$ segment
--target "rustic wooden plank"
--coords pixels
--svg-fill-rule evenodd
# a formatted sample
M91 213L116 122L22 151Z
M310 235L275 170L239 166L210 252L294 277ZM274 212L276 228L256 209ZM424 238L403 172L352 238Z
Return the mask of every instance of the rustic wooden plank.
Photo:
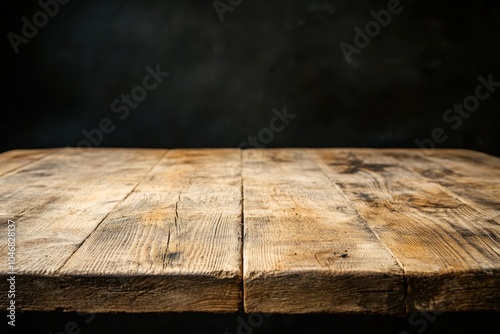
M64 149L58 152L16 171L0 179L0 213L3 217L16 220L18 232L22 236L18 241L18 261L21 272L47 274L56 273L70 256L110 211L128 195L147 172L166 152L161 150L148 150L98 149L80 152L72 149ZM6 233L6 227L4 223L0 227L0 233ZM6 252L6 246L4 242L0 246L0 252Z
M199 311L224 312L237 311L241 300L241 175L240 151L236 149L200 150L171 150L121 204L114 209L60 270L59 274L67 281L70 277L81 277L77 284L72 281L72 291L60 291L56 302L43 301L44 296L37 296L38 302L69 309L107 311L147 312L170 311ZM113 277L119 278L123 289L107 293L102 291L105 280ZM82 291L86 296L101 295L98 306L92 298L77 298Z
M441 185L448 190L451 195L459 198L482 213L483 218L500 222L500 167L498 158L470 150L448 150L430 151L417 149L407 150L386 150L387 155L397 158L398 161L425 178Z
M272 150L243 150L244 218L244 307L247 312L303 313L308 312L355 312L390 313L403 311L404 282L402 270L388 250L378 239L338 189L327 177L306 149Z
M330 178L337 183L369 225L396 257L404 269L408 285L406 301L408 310L434 311L481 310L500 310L500 253L499 240L500 230L498 222L484 217L482 212L471 206L439 184L426 179L406 166L398 157L385 151L364 149L336 150L323 149L314 151L324 162L323 166Z
M15 150L4 152L0 154L0 177L5 174L35 161L49 154L53 153L57 151L57 149L25 149L23 150Z
M77 151L73 149L63 149L0 178L0 213L2 221L0 228L0 235L7 235L7 218L16 221L16 253L17 274L25 276L32 275L55 278L59 270L76 250L115 206L125 199L151 167L152 168L167 151L157 150L95 149L88 151ZM27 280L26 286L22 286L23 278L18 289L25 292L17 295L17 299L22 308L43 310L48 309L42 301L35 303L22 302L31 299L30 293L36 290ZM7 243L1 242L0 252L7 255ZM52 291L42 289L46 299L52 299ZM3 265L0 275L3 278L7 275ZM1 279L0 287L5 288L5 278ZM2 299L0 303L4 306L6 299Z

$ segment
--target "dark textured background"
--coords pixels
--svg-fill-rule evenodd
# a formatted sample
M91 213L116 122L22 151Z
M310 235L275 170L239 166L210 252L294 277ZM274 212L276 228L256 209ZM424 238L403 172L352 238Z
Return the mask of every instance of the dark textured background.
M74 0L60 8L59 13L15 54L6 37L2 46L4 87L1 91L1 150L34 147L74 146L84 139L82 130L96 128L102 118L110 118L117 128L106 136L100 146L136 147L236 147L247 137L268 126L274 107L281 109L285 104L289 112L298 115L267 147L318 146L416 147L414 140L428 137L434 128L442 127L449 138L437 147L469 148L500 156L499 109L500 89L487 100L456 131L442 120L444 111L474 92L478 76L491 74L500 82L500 4L491 0L473 1L416 1L402 0L403 12L393 16L390 24L348 65L338 45L343 41L353 44L354 26L362 26L373 18L369 11L385 9L387 1L244 1L220 21L210 0L174 1L147 0L143 1ZM147 65L157 65L172 74L122 121L110 109L111 102L141 82ZM35 0L3 4L2 31L20 33L22 16L30 17L40 8Z
M100 146L135 147L236 147L250 135L256 135L273 117L272 109L287 106L288 112L299 115L266 146L322 146L415 147L415 139L428 138L433 128L442 127L449 138L437 147L469 148L500 156L500 134L499 121L500 89L487 100L455 131L442 120L444 111L474 92L478 76L491 74L500 82L500 4L491 0L473 1L402 1L404 12L392 17L391 23L348 65L338 45L343 41L353 44L354 26L362 26L372 19L369 11L385 9L387 1L253 1L245 0L220 22L211 0L171 1L149 0L140 1L74 0L60 8L59 13L15 54L7 38L3 39L1 56L3 85L0 95L0 151L18 148L74 146L85 138L81 131L97 128L101 119L110 118L117 128L106 136ZM439 315L435 321L422 322L423 317L395 317L324 315L298 316L272 316L254 333L399 333L402 329L412 333L485 333L490 328L498 329L498 313L465 314ZM83 333L109 332L186 333L237 333L237 315L177 314L153 315L99 315L88 325L76 313L19 313L20 333L61 333L68 321L75 321ZM147 66L157 65L172 74L122 121L110 108L111 102L141 82ZM20 33L23 16L31 17L40 8L35 0L3 3L0 23L5 37L10 32Z
M246 314L173 313L159 314L86 314L51 312L29 312L27 313L18 313L17 328L13 333L60 334L115 333L152 334L189 333L202 334L343 334L441 334L445 333L456 334L482 334L497 333L500 324L498 313L491 312L471 313L414 314L407 316L345 315L310 314L306 315L286 315L274 314L267 317L261 316L265 320L255 327L249 324L259 324L259 316L250 316ZM5 313L0 312L0 317L5 319Z

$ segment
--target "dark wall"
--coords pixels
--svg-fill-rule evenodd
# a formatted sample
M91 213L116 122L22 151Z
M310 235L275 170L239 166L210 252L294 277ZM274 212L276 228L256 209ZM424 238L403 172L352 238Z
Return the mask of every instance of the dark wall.
M1 151L18 148L88 145L134 147L236 147L250 135L257 135L270 124L274 108L296 115L281 131L275 132L267 147L296 146L330 146L417 147L415 140L425 140L437 128L443 128L436 147L461 147L500 155L500 134L499 123L500 87L470 112L445 114L447 110L475 93L479 75L500 82L500 3L491 1L417 1L401 0L401 13L391 15L391 21L348 63L339 45L342 41L354 46L355 26L363 28L373 17L370 10L378 12L387 8L387 1L244 1L224 13L222 22L211 0L199 1L114 1L110 0L68 1L45 25L43 19L36 35L19 44L17 55L9 39L9 32L22 36L23 16L33 23L33 15L42 9L36 0L3 3L1 24L4 35L2 47L3 85L0 108ZM147 97L128 112L112 110L113 101L142 83L148 65L154 69L158 63L161 71L170 73L157 88L147 92ZM94 131L103 119L109 119L111 131L100 134ZM94 142L85 143L84 129L93 134ZM270 133L260 133L269 142ZM124 106L119 100L114 110Z

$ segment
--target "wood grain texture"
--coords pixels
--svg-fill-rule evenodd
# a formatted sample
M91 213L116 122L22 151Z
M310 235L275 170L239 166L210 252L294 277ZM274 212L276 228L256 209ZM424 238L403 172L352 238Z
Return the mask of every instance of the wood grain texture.
M389 252L332 182L327 177L306 149L273 150L247 150L243 152L244 216L244 302L246 312L304 313L309 312L349 312L392 313L403 312L403 272Z
M407 311L453 311L500 310L500 159L476 152L464 150L372 149L195 149L191 150L107 149L79 149L19 150L0 154L0 236L0 253L7 254L7 218L17 221L17 307L22 310L72 310L92 312L149 312L182 311L231 312L241 309L250 312L288 313L331 312L395 313ZM5 265L0 267L0 290L7 291ZM8 299L0 297L0 307L5 307Z
M427 179L440 184L453 195L460 198L460 199L481 212L484 218L500 222L500 166L497 158L481 153L468 150L444 150L438 151L416 150L390 150L388 154L395 156L405 165Z
M167 152L163 150L139 150L105 149L79 150L66 148L58 151L35 162L6 175L0 179L0 210L2 221L0 228L1 235L7 235L7 218L16 221L16 252L17 282L16 304L19 310L43 310L66 309L63 303L64 297L58 296L66 289L73 292L73 302L75 306L85 293L75 286L60 283L59 271L77 249L116 205L123 201L145 175L160 159ZM5 280L6 270L1 270L0 288L6 290ZM3 254L7 254L6 243L1 242L0 250ZM39 280L45 282L51 282L50 286L39 284ZM5 307L6 298L2 298L0 302ZM97 293L88 301L96 301Z
M237 311L240 303L241 268L241 166L239 150L234 149L216 150L171 150L121 204L115 208L63 267L60 271L61 276L77 275L82 276L122 276L123 283L137 293L131 293L126 289L120 293L108 294L100 303L99 310L129 311L131 303L141 312L152 311ZM82 302L78 308L96 308L93 304L87 305ZM134 276L142 276L138 281ZM91 283L88 289L93 290Z
M27 150L17 150L5 152L0 155L0 177L5 174L13 171L19 168L35 161L45 156L57 151L57 149L37 149L31 150L25 149Z
M358 149L359 150L316 150L315 152L322 160L329 177L336 182L367 223L396 257L404 270L408 286L406 300L407 310L438 311L452 311L476 309L500 309L500 247L499 243L500 227L498 223L439 183L428 180L408 167L408 161L403 161L391 151ZM453 155L453 152L443 152L442 156Z
M150 150L99 149L87 151L78 151L71 149L63 149L1 178L0 183L0 214L4 217L17 221L18 245L17 259L21 273L40 274L56 274L68 259L97 226L134 188L166 151ZM0 227L0 235L7 235L7 225L3 223ZM0 243L0 253L6 254L6 243Z
M8 201L11 208L17 208L8 215L16 220L18 227L18 262L22 276L19 284L34 284L39 289L31 289L30 296L20 295L20 305L27 310L127 311L132 312L163 311L237 311L240 300L241 173L240 150L197 151L131 150L113 150L97 149L82 155L65 151L1 181L13 192L15 187L21 188L21 193ZM39 195L26 204L21 202L34 196L33 186ZM31 186L20 187L28 179ZM73 169L84 163L85 168ZM1 232L6 233L5 223Z

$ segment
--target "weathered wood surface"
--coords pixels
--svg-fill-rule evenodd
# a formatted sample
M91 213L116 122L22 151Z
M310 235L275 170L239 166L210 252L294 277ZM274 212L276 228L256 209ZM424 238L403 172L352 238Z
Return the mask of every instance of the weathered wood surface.
M386 150L315 150L316 154L321 158L326 173L341 189L367 223L398 260L405 273L408 286L405 302L408 310L443 310L498 309L500 301L500 225L498 220L476 208L476 201L470 198L466 201L442 184L430 180L408 161L408 155L402 158L401 152ZM480 166L486 169L485 173L493 177L498 174L498 168L485 165ZM413 160L420 164L425 164L426 158L416 149ZM490 207L489 203L479 200L477 205ZM430 170L439 173L439 169L429 164ZM469 156L478 157L476 153L470 151ZM498 210L497 206L491 208L491 212ZM443 157L450 153L443 152Z
M24 309L98 311L237 311L240 303L241 267L241 167L239 150L186 150L182 151L148 150L96 149L85 152L65 149L0 178L0 214L17 222L18 306ZM7 236L6 224L2 223L0 231L1 235ZM0 246L0 254L7 254L5 241Z
M21 167L56 151L57 150L51 149L43 149L41 150L19 150L6 152L1 155L0 176Z
M7 254L7 218L16 221L17 308L27 310L69 310L111 312L184 311L231 312L240 309L250 312L304 313L309 312L343 312L395 313L415 311L500 310L500 159L467 150L369 149L264 149L248 150L226 149L166 150L144 149L93 149L84 151L67 148L44 150L19 150L0 154L0 237L0 254ZM0 269L0 289L7 292L5 263ZM2 297L0 307L6 307L7 299Z
M250 312L279 312L292 313L315 312L403 312L404 280L403 272L390 252L378 239L352 205L323 171L310 150L281 150L244 150L243 155L244 211L244 285L245 309Z

